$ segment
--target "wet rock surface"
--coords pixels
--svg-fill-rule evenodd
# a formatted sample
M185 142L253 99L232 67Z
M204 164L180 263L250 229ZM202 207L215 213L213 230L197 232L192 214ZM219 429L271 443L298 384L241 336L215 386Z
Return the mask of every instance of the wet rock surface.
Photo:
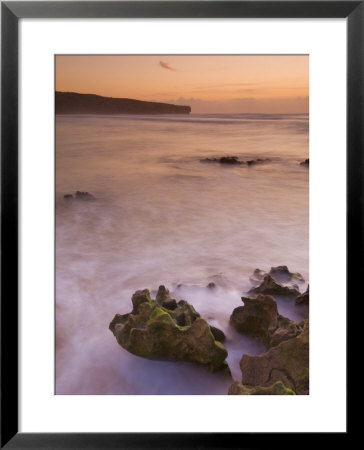
M211 329L209 325L187 301L181 299L178 303L170 297L169 292L164 286L160 286L155 301L151 298L149 290L136 291L132 297L133 308L131 313L122 315L116 314L109 327L120 345L131 353L145 358L174 361L187 361L205 365L212 371L227 369L227 365L225 361L227 354L225 347L219 341L222 337L223 333L216 328ZM169 309L162 305L171 305L172 303L178 305L173 309Z
M230 395L295 395L295 393L292 389L288 388L280 381L276 382L270 386L266 387L258 386L251 388L246 387L240 381L235 381L230 387L228 393Z
M307 286L307 288L305 292L297 297L296 297L295 301L297 305L309 305L309 286Z
M271 276L276 282L280 283L301 282L305 281L303 277L300 273L296 272L290 272L287 266L284 265L280 266L272 267L268 273L260 269L255 269L254 273L250 276L250 280L253 284L257 284L263 281L264 278L267 274Z
M264 294L282 296L291 296L296 297L301 294L299 290L297 285L286 286L274 280L274 279L269 273L264 276L262 283L257 286L253 287L249 290L249 293L256 294Z
M259 386L264 387L268 387L277 382L282 382L288 388L293 390L297 394L306 396L309 392L309 324L307 319L304 323L302 333L295 338L287 340L272 348L265 353L258 356L243 355L240 364L242 375L242 383L248 388Z
M242 297L243 304L245 305L235 308L230 318L230 323L238 332L252 336L262 341L266 348L275 346L286 340L296 337L301 331L300 327L293 321L283 316L278 313L277 304L272 296L260 294L252 297Z

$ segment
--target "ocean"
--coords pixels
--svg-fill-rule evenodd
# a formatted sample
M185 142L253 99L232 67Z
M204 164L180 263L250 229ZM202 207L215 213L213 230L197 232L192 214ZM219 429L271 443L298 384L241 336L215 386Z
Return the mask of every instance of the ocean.
M309 115L192 115L108 116L82 115L56 116L56 394L226 394L232 379L189 363L147 360L131 354L118 345L108 326L116 313L124 314L131 311L131 296L136 290L148 288L154 295L159 285L165 285L177 300L186 299L211 324L223 330L227 338L225 345L229 353L227 360L233 379L241 379L239 361L244 353L257 354L264 352L263 344L235 332L228 324L233 308L242 305L241 297L252 286L249 277L257 267L268 271L272 266L285 265L292 271L301 273L307 282L299 286L303 293L309 280L309 169L299 163L309 157ZM224 165L217 162L200 162L205 158L218 158L222 156L235 156L244 161L260 158L270 160L253 165ZM297 321L304 317L303 311L288 300L278 300L278 309L281 314ZM95 197L96 201L66 200L64 195L86 190ZM211 281L218 286L213 290L205 288Z

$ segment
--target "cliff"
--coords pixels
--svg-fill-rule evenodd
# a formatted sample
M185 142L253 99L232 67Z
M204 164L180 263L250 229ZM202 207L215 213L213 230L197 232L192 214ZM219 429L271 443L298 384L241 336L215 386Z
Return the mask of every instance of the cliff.
M152 102L123 98L104 97L92 94L83 94L68 92L55 92L55 108L56 114L101 114L105 115L110 114L189 114L191 110L190 106L182 106L165 103Z

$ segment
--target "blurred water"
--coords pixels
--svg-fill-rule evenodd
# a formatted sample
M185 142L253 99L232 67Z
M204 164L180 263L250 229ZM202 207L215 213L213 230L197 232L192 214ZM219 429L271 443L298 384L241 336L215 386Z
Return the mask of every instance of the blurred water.
M176 298L185 298L211 323L223 329L227 336L228 361L234 378L240 378L239 362L243 353L258 354L264 350L260 344L235 333L227 324L232 310L241 304L240 295L250 288L249 276L256 267L267 270L272 266L284 264L308 278L308 170L298 164L308 157L308 115L192 115L188 116L56 116L56 394L226 394L231 380L191 364L151 361L131 355L118 345L108 326L115 313L125 313L131 310L131 294L138 289L155 289L163 283L173 291L180 282L187 287L176 290ZM200 158L224 156L235 155L241 159L270 158L272 162L254 166L225 167L218 164L200 162ZM98 199L94 202L65 201L63 195L77 190L90 192ZM279 301L280 313L299 321L303 314L292 302ZM212 292L204 288L212 280L220 287Z

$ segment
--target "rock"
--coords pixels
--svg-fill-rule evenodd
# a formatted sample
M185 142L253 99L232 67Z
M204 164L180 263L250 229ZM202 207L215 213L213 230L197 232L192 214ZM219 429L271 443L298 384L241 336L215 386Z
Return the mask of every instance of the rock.
M69 200L73 199L73 195L71 194L65 194L64 197L64 199Z
M245 163L241 161L235 156L222 156L224 157L216 158L205 158L200 160L200 162L214 162L222 164L231 165L240 165Z
M258 158L254 160L250 160L246 161L246 164L249 166L259 164L270 161L269 157L264 159Z
M307 305L308 307L309 303L309 285L308 285L306 290L305 293L302 294L297 297L296 298L295 300L296 304L300 304Z
M236 381L229 387L228 395L296 395L292 389L288 388L280 381L276 382L270 386L266 387L258 386L251 388L246 387L240 381Z
M136 355L152 359L175 361L179 360L192 362L205 365L212 371L227 368L226 360L227 352L224 346L216 340L208 323L203 319L199 315L189 303L183 300L178 303L177 308L171 311L160 305L157 300L151 299L149 291L145 290L135 292L132 298L133 308L132 313L121 315L117 313L109 326L117 341L123 348ZM160 301L165 301L168 291L163 287L158 290ZM178 325L183 316L184 325Z
M217 286L216 285L214 282L209 282L207 286L207 288L213 290L211 289L216 289Z
M95 197L91 194L87 192L76 191L75 197L77 200L90 201L94 201L95 199Z
M294 273L290 272L287 266L283 265L284 266L271 267L270 271L269 273L274 280L281 283L286 283L295 280L303 282L305 281L303 277L300 273Z
M264 277L267 273L264 271L259 269L255 269L254 274L249 277L250 281L254 284L257 284L261 282L264 278Z
M223 331L215 327L210 325L210 328L213 335L216 341L223 342L226 340L226 337Z
M301 274L299 273L290 272L287 266L279 266L275 267L271 267L271 268L268 274L277 282L282 283L289 283L295 281L303 282L305 281ZM249 278L253 284L257 284L261 282L268 273L259 269L255 269L254 273Z
M305 166L309 166L309 159L307 159L303 161L300 163L300 165Z
M225 164L236 165L243 164L243 162L239 161L237 157L235 156L225 156L227 157L222 157L219 159L219 163L221 164Z
M264 159L260 158L244 161L243 160L239 160L237 156L222 156L224 157L214 158L206 158L200 159L200 162L205 162L209 163L211 162L223 164L228 165L246 165L250 166L252 165L259 164L270 161L269 157Z
M151 298L150 293L148 289L143 289L145 290L139 290L134 293L132 297L132 301L133 307L132 314L137 314L140 304L148 302L152 301L151 300Z
M175 310L178 306L176 300L171 298L168 290L162 285L161 287L160 285L157 294L156 299L157 303L167 309L171 310Z
M260 294L258 293L266 294L282 296L292 296L296 297L300 295L300 292L297 285L289 286L284 286L273 279L270 274L265 275L263 280L259 286L251 288L249 293Z
M278 323L278 314L277 305L273 297L266 295L259 295L255 297L242 297L243 304L245 305L235 308L230 318L230 322L238 332L244 333L260 339L267 346L269 346L271 330L276 330Z
M301 333L301 328L293 321L285 317L278 314L277 321L278 324L276 329L270 336L269 347L273 347L280 344L282 342L290 339L295 337Z
M277 304L272 296L260 294L254 297L242 297L244 306L235 308L230 318L230 322L237 331L259 339L268 348L277 345L285 340L290 339L296 336L300 333L300 329L295 322L278 314Z
M296 337L283 342L277 346L273 347L264 354L257 356L252 356L244 354L240 362L240 366L242 373L242 381L244 385L249 388L257 386L266 387L270 386L275 382L279 381L299 395L305 395L309 393L309 326L308 319L306 319L302 333Z

